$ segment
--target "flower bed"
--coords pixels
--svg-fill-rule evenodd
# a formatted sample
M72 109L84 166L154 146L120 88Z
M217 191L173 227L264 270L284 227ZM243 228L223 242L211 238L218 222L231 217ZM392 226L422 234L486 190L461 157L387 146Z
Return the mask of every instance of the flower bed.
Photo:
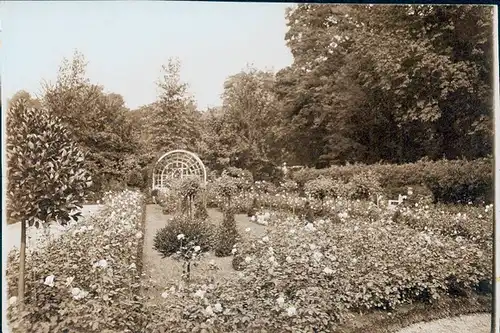
M430 231L418 231L404 224L392 221L389 214L378 210L374 204L351 201L344 203L343 211L339 212L335 221L325 219L306 224L300 219L283 214L271 215L269 234L259 239L247 238L237 245L236 254L240 259L242 268L238 278L220 283L209 281L204 285L190 285L181 290L173 286L162 304L155 306L148 331L164 329L179 332L257 332L264 329L268 331L293 332L334 331L342 321L359 312L388 311L410 303L435 303L449 295L465 297L474 293L479 283L491 278L491 253L487 253L477 244L466 239L458 243L455 239ZM368 211L360 209L361 205L372 208Z
M16 303L11 305L8 314L12 332L62 332L66 329L70 332L133 332L140 331L143 320L142 313L142 303L137 297L140 286L140 272L142 257L144 206L143 196L138 192L124 191L114 195L107 195L104 199L104 204L99 214L76 225L56 241L50 243L42 250L26 254L26 277L25 310L20 312ZM18 252L10 252L7 270L8 293L12 303L17 291L17 282L19 265Z

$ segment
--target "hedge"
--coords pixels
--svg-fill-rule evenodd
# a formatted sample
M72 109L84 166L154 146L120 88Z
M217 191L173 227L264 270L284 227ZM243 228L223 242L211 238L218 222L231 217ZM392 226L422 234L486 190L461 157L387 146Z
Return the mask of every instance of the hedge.
M386 192L392 194L395 188L404 188L414 186L424 186L431 190L434 197L434 202L451 203L483 202L488 204L493 202L493 158L483 158L474 160L455 160L421 161L413 163L399 165L393 164L386 164L334 166L323 169L304 169L292 172L290 176L302 187L307 182L322 176L329 177L347 182L356 174L370 171L379 174L380 183Z

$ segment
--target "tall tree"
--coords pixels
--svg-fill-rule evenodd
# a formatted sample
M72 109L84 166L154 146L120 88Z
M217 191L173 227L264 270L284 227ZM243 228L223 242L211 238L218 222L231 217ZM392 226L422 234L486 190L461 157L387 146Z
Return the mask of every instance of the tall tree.
M184 149L193 150L199 137L199 131L197 121L197 112L195 104L192 98L188 93L188 85L181 81L180 72L180 61L171 58L166 65L162 66L162 76L157 83L159 92L158 100L151 107L151 112L147 117L150 148L157 152L164 152L174 149Z

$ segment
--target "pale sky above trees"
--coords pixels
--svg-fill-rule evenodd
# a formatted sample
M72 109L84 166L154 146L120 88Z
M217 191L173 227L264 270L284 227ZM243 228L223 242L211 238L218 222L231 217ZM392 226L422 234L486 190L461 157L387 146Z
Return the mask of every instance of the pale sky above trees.
M157 95L155 82L161 74L161 67L171 57L178 57L182 64L181 74L183 80L189 83L189 90L193 95L200 109L221 104L220 97L225 79L252 64L257 68L278 70L291 64L292 56L285 44L284 36L286 32L285 11L287 4L163 2L102 2L98 1L76 2L0 2L1 35L2 95L9 99L16 91L25 90L31 93L40 93L42 79L54 81L63 57L71 58L76 49L83 53L88 63L87 74L91 81L102 85L110 92L121 94L130 109L153 102Z

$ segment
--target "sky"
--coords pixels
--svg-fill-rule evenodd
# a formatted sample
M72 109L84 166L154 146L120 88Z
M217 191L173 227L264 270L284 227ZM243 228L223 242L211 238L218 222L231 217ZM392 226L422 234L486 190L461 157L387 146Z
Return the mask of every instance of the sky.
M188 83L200 109L221 104L220 96L225 78L241 71L251 64L260 69L278 70L291 64L293 59L284 39L286 31L285 8L291 5L280 3L159 2L140 1L81 1L25 1L0 1L1 38L0 57L2 69L2 96L9 98L20 89L33 93L40 93L42 80L55 81L59 65L64 57L71 58L76 49L82 53L88 62L87 77L94 83L103 85L106 91L121 94L129 108L133 109L152 102L156 99L157 93L155 82L161 75L161 67L171 57L177 57L182 62L181 79Z

